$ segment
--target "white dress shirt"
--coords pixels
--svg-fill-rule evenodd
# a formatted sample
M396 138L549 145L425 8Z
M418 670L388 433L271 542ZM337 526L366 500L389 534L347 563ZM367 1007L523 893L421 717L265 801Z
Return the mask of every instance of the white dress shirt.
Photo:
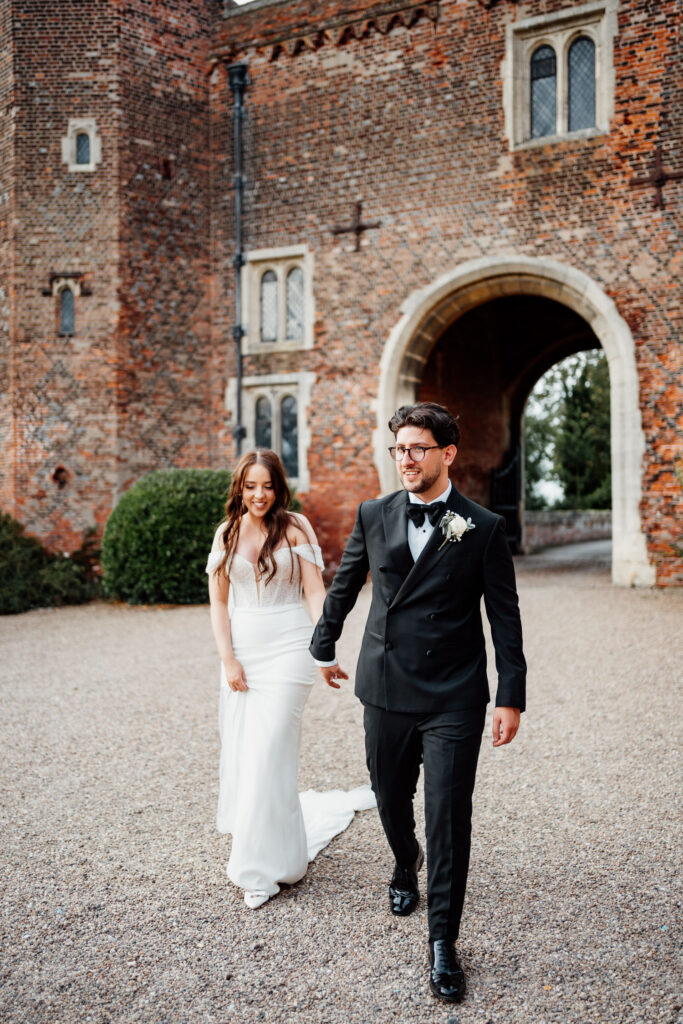
M414 561L415 562L428 542L435 527L426 516L422 526L418 527L410 519L408 520L407 535L408 544ZM416 504L431 504L437 501L447 501L452 486L450 480L445 491L431 502L426 503L416 494L408 492L408 501ZM317 667L330 667L337 664L337 660L324 662L314 659Z
M428 542L435 527L426 516L423 523L419 528L409 518L407 540L413 559L415 562ZM408 499L410 503L417 504L425 504L429 505L439 501L447 501L449 495L451 491L452 486L450 480L445 491L431 502L424 503L417 493L408 492Z

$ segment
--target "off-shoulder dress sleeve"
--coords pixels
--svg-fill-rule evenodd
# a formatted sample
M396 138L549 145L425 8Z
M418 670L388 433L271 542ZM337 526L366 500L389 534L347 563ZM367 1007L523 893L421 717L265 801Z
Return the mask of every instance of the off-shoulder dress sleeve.
M219 551L211 551L208 557L207 563L205 571L208 574L212 573L219 565L223 556L223 552Z
M212 573L218 566L223 558L224 552L222 544L222 535L225 528L225 523L222 523L217 529L214 536L211 552L209 554L205 571L208 574Z
M292 546L292 551L308 561L313 563L323 571L324 565L320 545L310 542Z
M302 513L294 513L295 516L299 523L300 528L307 538L305 543L293 546L292 550L300 556L315 565L322 570L324 569L324 563L322 557L321 549L317 542L317 539L313 528L307 518Z

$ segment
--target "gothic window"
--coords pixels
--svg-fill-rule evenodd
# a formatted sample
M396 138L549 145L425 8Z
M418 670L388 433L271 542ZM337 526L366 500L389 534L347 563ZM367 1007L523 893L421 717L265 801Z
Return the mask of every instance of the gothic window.
M531 94L530 100L531 122L531 137L536 138L556 133L556 99L557 85L556 58L554 50L550 46L544 45L536 49L531 57L530 72Z
M288 340L297 340L303 338L304 296L304 278L302 268L297 266L288 271L286 282L286 336Z
M90 164L90 137L88 133L84 132L79 132L76 136L76 163L80 165Z
M245 448L269 447L279 455L290 483L299 491L305 492L309 485L307 453L311 438L307 420L315 374L308 370L290 373L265 374L244 376L241 381L242 393L242 421L246 431ZM235 377L229 381L226 397L226 407L234 418L237 410L237 382Z
M262 396L257 399L255 406L254 439L256 447L267 448L272 448L272 422L271 403L267 397Z
M245 329L244 350L246 354L261 354L284 350L291 351L313 347L313 326L312 255L306 246L297 245L248 253L243 273L243 295L242 318Z
M67 134L61 139L62 161L67 164L69 171L86 172L95 171L97 166L102 160L102 143L94 118L73 118L68 121Z
M584 137L609 132L614 112L615 78L613 51L615 38L618 32L618 0L590 0L550 13L521 18L509 24L506 33L506 55L502 66L505 128L512 149L551 144L577 136Z
M60 293L60 334L65 335L72 335L75 330L75 301L74 292L68 287L64 287Z
M260 319L261 327L261 341L266 342L275 342L278 338L278 284L277 277L274 271L268 269L261 278L261 315Z
M568 98L569 102L568 125L570 131L594 127L595 123L595 46L592 40L586 36L579 36L570 46L568 56Z
M297 400L291 395L287 395L282 398L280 405L280 438L282 462L288 477L298 477L298 419Z

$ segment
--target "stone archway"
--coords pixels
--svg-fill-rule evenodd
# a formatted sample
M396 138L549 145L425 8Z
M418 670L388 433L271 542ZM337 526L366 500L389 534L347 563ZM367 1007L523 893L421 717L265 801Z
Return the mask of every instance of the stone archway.
M375 460L383 493L395 488L395 474L385 457L387 421L400 404L414 402L429 352L446 328L466 312L490 300L504 296L525 295L545 297L567 306L585 320L605 351L609 366L611 397L611 449L613 505L613 582L623 585L654 585L655 571L649 563L640 520L641 466L645 444L639 406L639 387L632 334L613 303L596 282L581 271L554 261L521 256L503 256L467 262L430 285L411 294L401 306L402 316L387 339L380 364Z

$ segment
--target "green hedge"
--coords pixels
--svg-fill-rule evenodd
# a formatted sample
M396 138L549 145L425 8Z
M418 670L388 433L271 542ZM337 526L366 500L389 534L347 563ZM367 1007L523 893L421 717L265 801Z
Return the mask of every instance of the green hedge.
M35 539L25 535L23 526L6 513L0 513L0 614L16 614L35 608L85 603L98 595L99 583L95 569L98 554L91 535L82 548L71 556L50 553Z
M152 472L143 477L124 493L107 521L102 546L102 562L105 590L108 595L132 604L168 603L181 604L205 603L207 599L206 562L216 528L223 518L231 476L227 470L171 469Z

